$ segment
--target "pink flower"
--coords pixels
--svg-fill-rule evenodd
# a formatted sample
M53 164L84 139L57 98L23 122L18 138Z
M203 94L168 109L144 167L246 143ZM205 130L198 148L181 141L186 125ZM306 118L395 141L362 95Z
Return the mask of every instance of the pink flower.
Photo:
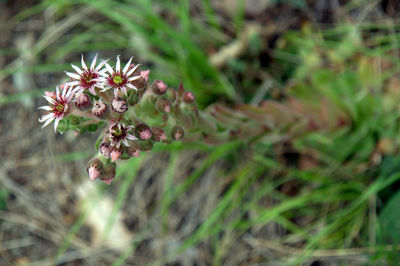
M132 56L121 72L120 60L118 55L115 70L114 72L113 68L109 64L105 63L106 71L109 73L101 73L102 77L100 79L103 83L103 87L102 92L110 89L114 89L114 95L117 97L123 96L118 92L122 91L126 97L127 95L127 90L132 89L137 90L137 87L132 84L132 80L133 81L138 79L142 77L139 75L135 76L133 75L139 65L131 66Z
M125 126L124 124L117 122L110 126L110 127L107 132L107 134L111 142L111 146L118 148L116 149L120 148L122 142L125 146L129 146L128 140L137 140L137 138L129 133L133 128L133 126Z
M80 93L87 90L94 95L96 95L95 88L103 88L103 84L100 80L99 77L105 73L106 69L101 69L107 61L102 61L96 68L97 54L92 61L90 68L87 67L85 63L82 54L81 61L82 69L72 64L71 63L72 68L76 71L76 73L66 72L66 74L74 80L68 83L71 86L76 86Z
M48 113L39 119L39 122L44 122L43 128L46 126L54 120L55 120L54 126L54 130L56 131L59 121L65 117L70 111L70 106L72 99L75 94L75 90L68 86L67 85L63 87L61 94L59 88L60 87L56 87L56 91L55 96L53 93L45 92L44 98L49 102L49 105L40 107L38 108L48 111Z

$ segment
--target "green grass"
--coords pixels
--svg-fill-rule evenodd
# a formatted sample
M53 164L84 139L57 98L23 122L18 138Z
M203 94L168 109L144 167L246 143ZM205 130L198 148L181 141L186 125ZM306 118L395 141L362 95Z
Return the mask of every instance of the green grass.
M306 101L310 106L319 104L321 98L327 99L338 109L326 109L328 114L344 113L351 121L346 128L335 130L324 130L294 137L284 131L273 132L281 142L288 141L301 156L315 153L319 163L311 170L285 164L274 151L276 141L268 136L249 149L249 157L240 156L244 142L232 142L214 148L201 143L188 144L176 143L169 146L156 145L154 152L169 151L170 156L164 179L159 211L148 224L151 229L160 218L165 236L171 207L215 162L232 161L237 165L221 170L221 178L231 177L232 182L208 217L199 217L201 224L175 248L173 252L162 258L154 258L155 265L173 261L189 249L205 243L211 243L214 265L222 265L235 241L244 237L250 229L275 223L285 228L285 235L275 243L284 246L293 243L302 244L298 253L281 257L283 262L298 265L324 250L345 250L357 247L368 247L372 249L368 254L384 257L389 263L399 259L395 257L396 246L389 252L383 247L390 242L383 232L382 241L370 242L370 238L380 234L380 224L391 224L391 209L374 216L382 210L375 204L384 198L392 198L388 191L400 178L397 166L400 159L397 152L382 152L382 163L375 165L371 163L371 156L377 148L379 140L390 139L395 151L400 143L398 122L400 117L397 93L388 91L388 81L400 71L399 59L387 52L399 48L399 34L386 34L400 26L365 22L358 25L345 24L321 31L305 27L300 31L286 33L281 39L286 44L272 53L276 61L267 70L280 85L285 95ZM45 56L47 61L33 67L17 68L12 64L0 71L0 78L5 78L19 71L31 73L57 73L69 67L64 61L70 58L77 60L79 54L89 52L113 53L128 51L151 65L152 75L175 87L182 81L186 88L194 92L202 108L217 100L234 102L254 86L254 80L246 80L246 68L254 65L240 58L230 63L225 73L210 65L206 47L221 48L229 39L224 32L218 16L208 0L201 1L204 20L192 18L187 1L107 0L91 1L44 1L16 16L16 21L53 8L59 20L55 26L44 32L33 48L33 54L37 57ZM117 182L113 185L118 187L112 214L108 218L104 237L108 235L117 215L121 210L129 188L144 160L136 159L119 166ZM187 149L202 151L209 154L199 167L181 183L173 183L181 151ZM54 258L54 263L68 250L74 237L80 230L88 213L83 213L71 227ZM112 265L123 265L143 239L147 239L150 230L143 230ZM28 97L38 97L44 89L39 89L24 93L17 93L0 97L0 106ZM244 7L243 2L231 19L236 37L244 27ZM59 159L73 160L85 155L70 154ZM160 8L174 19L167 21L158 13ZM281 188L290 185L296 192L286 194ZM236 81L230 77L244 73L244 81ZM378 68L383 61L393 64L387 69ZM262 199L269 199L272 203L268 206L262 205ZM105 187L100 185L98 198L105 192ZM354 9L358 4L353 0L347 8ZM308 219L307 224L298 224L300 218ZM3 53L15 53L4 49ZM240 90L233 85L241 84ZM382 209L387 205L382 200ZM255 213L249 219L248 213ZM268 93L265 98L273 98Z

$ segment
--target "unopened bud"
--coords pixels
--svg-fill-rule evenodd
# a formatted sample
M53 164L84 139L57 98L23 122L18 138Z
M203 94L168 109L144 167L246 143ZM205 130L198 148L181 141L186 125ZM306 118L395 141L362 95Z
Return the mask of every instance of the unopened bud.
M147 87L148 77L150 70L143 70L145 71L140 71L140 78L136 79L137 80L132 81L132 84L137 88L138 92L143 93L146 89Z
M145 80L143 81L148 82L148 78L150 71L151 70L142 70L144 71L140 71L140 76Z
M114 148L116 147L112 148L110 153L111 161L114 162L120 158L121 158L122 153L122 149L120 148Z
M158 111L165 113L170 113L171 111L171 104L168 99L164 98L158 98L155 105Z
M109 185L115 177L116 173L116 169L114 164L109 164L105 166L104 166L103 170L99 177L99 178L107 184Z
M91 107L92 103L90 97L86 94L82 92L75 96L75 105L79 110L83 111L87 110Z
M159 127L151 127L152 135L152 140L159 142L162 141L167 140L166 134L165 133L163 129Z
M143 151L151 151L153 147L153 142L150 140L146 140L148 141L141 141L137 142L139 143L140 150Z
M116 112L119 113L123 113L127 111L128 110L128 106L127 101L123 98L113 98L111 101L111 109Z
M92 181L99 177L103 169L103 164L100 159L96 158L94 158L89 162L87 170L89 175L90 180Z
M129 105L133 106L136 105L139 101L139 94L136 92L132 90L130 91L130 96L129 96L127 101Z
M135 126L135 131L136 137L140 139L141 140L148 140L152 137L152 133L149 127L145 124L137 124L139 125Z
M44 95L53 99L56 99L56 93L54 90L53 92L45 91Z
M92 114L97 117L97 118L102 119L106 118L108 116L109 110L107 104L102 101L102 99L98 99L100 100L94 102L92 110Z
M182 97L184 102L188 104L194 103L195 101L195 97L193 93L189 91L186 91L184 92Z
M170 102L170 103L174 103L176 100L177 96L177 92L176 90L172 88L168 88L165 95L166 97Z
M140 149L139 145L137 141L132 141L128 144L131 145L127 147L126 150L127 154L131 157L139 157L140 155Z
M182 140L184 136L184 130L181 126L177 126L177 125L173 127L171 131L171 137L175 140Z
M152 84L151 87L152 91L157 95L163 95L167 90L167 86L163 81L159 80L155 80Z
M104 156L106 158L110 158L110 153L111 149L110 146L110 142L104 142L100 144L99 150L100 154Z

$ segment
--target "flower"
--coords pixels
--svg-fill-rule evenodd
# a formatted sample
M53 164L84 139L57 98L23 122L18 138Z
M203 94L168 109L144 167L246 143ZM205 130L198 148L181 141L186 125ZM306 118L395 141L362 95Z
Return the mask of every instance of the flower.
M94 102L93 107L91 111L94 116L100 119L105 119L109 113L108 105L106 103L105 104L101 98L100 99Z
M127 95L127 90L132 89L137 90L136 86L132 84L132 80L133 81L138 79L142 77L139 75L135 76L134 74L139 65L133 66L131 63L133 57L130 58L128 62L125 66L121 72L120 60L118 55L115 70L115 72L112 68L108 63L105 63L106 71L109 73L102 73L100 79L104 87L101 91L107 91L105 90L113 89L116 97L119 97L119 91L123 92L126 97Z
M97 54L92 61L90 68L87 67L85 63L82 54L81 61L82 69L72 64L71 63L72 68L77 72L75 73L67 72L65 73L74 80L68 83L68 84L72 86L76 86L80 93L87 90L94 95L96 95L95 88L103 88L103 84L99 79L102 74L107 70L102 68L107 61L102 61L96 68Z
M75 99L75 105L79 110L84 111L88 109L92 106L92 103L90 98L86 93L80 92L76 94Z
M123 113L127 111L128 109L128 107L127 100L126 100L122 98L113 98L111 101L111 109L116 112L119 113Z
M137 138L129 133L133 128L133 126L126 126L121 123L117 122L110 126L110 127L107 132L107 134L111 142L111 146L118 148L120 147L122 142L125 146L129 146L128 140L137 140Z
M39 119L39 122L44 122L42 128L46 126L54 120L55 120L54 126L54 130L56 131L59 121L65 117L69 113L71 101L74 95L76 90L71 87L72 86L64 85L61 94L58 85L56 88L56 94L45 92L44 98L49 102L49 106L42 106L38 108L48 111L48 113Z

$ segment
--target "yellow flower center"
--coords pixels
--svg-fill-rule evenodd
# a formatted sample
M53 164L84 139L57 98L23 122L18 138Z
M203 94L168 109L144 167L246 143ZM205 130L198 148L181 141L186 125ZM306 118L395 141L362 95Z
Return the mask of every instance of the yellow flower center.
M123 78L120 76L114 76L113 78L113 82L118 85L122 83L123 82Z

